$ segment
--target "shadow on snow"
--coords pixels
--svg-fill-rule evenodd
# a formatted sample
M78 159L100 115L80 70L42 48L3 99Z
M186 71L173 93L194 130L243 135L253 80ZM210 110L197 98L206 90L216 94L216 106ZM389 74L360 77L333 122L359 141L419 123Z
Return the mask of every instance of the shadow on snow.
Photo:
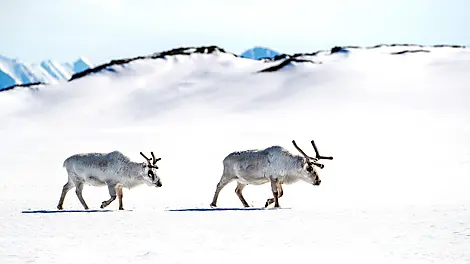
M22 213L42 214L46 214L65 213L89 213L108 212L113 212L113 210L24 210L26 211L22 211Z
M249 207L247 208L192 208L172 209L167 209L166 211L178 212L182 212L201 211L258 211L273 210L286 209L290 209L288 208L274 208L254 207Z
M169 209L164 211L177 212L192 212L197 211L195 212L212 211L261 211L270 210L291 209L289 208L275 208L253 207L246 208L191 208ZM27 214L46 214L67 213L98 213L111 212L115 212L115 210L103 210L103 209L91 210L87 210L25 210L20 213ZM123 210L126 211L133 211L131 210Z

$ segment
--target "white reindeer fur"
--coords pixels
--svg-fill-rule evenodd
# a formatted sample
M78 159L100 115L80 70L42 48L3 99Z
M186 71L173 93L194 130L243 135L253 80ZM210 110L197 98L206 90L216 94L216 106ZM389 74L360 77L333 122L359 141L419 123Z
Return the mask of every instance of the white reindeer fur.
M282 192L281 184L291 184L301 180L311 184L319 184L319 178L316 169L312 166L312 172L307 172L307 159L303 156L293 154L282 147L278 146L273 146L262 150L250 150L234 152L230 153L223 161L223 174L217 186L213 201L211 205L215 207L220 190L229 183L235 180L238 182L236 192L246 207L247 206L241 193L242 189L248 184L259 185L271 182L272 184L273 192ZM274 184L278 184L279 187L275 190Z
M119 195L119 189L126 188L130 189L144 183L150 186L161 187L161 181L155 168L149 168L146 162L139 163L131 161L129 158L118 151L114 151L109 153L92 153L76 154L69 157L64 161L63 165L66 169L68 174L68 181L64 186L62 195L57 208L62 209L62 205L65 195L71 188L76 187L77 196L84 207L88 209L81 197L81 191L84 184L95 186L102 186L107 185L111 198L104 207L102 203L102 209L115 199L116 191ZM149 170L153 170L154 179L148 175ZM120 199L122 198L122 191Z
M148 184L150 186L156 184L157 180L159 180L158 175L154 183L147 175L148 169L145 162L138 163L136 162L132 162L129 158L118 151L114 151L109 153L96 153L76 154L71 156L65 160L63 165L67 170L69 177L76 178L76 180L83 180L88 184L94 186L102 186L109 182L121 183L124 187L129 189L144 183ZM155 176L158 173L154 170Z
M283 184L291 184L301 180L313 184L313 179L312 174L306 171L306 159L302 156L292 154L281 146L273 146L262 150L250 150L230 153L223 161L224 169L223 177L232 178L235 176L236 181L245 184L251 184L258 185L270 182L270 179L276 179Z

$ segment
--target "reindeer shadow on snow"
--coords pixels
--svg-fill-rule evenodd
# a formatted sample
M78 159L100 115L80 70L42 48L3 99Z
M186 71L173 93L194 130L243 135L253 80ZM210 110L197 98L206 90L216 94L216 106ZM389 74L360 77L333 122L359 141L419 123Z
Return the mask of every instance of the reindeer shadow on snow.
M276 145L260 150L248 150L232 152L223 159L223 173L217 186L209 208L194 208L170 209L165 211L177 211L181 212L194 211L246 211L267 210L269 205L274 204L273 209L280 209L279 199L283 196L282 184L292 184L300 180L318 187L321 181L316 167L323 169L324 165L317 162L322 159L332 160L334 157L321 156L313 139L311 143L315 152L315 157L308 156L292 139L293 146L299 151L301 155L295 155L284 148ZM49 213L110 212L114 210L90 210L82 195L82 191L85 184L93 186L107 186L110 198L102 202L100 208L103 209L109 206L117 197L119 202L119 210L124 210L123 203L123 188L130 189L144 183L157 188L162 187L162 182L157 173L158 166L156 164L161 158L155 158L154 152L151 152L151 159L140 152L147 162L134 162L119 151L114 151L107 153L90 153L76 154L69 157L63 163L68 175L68 181L63 187L57 207L58 210L28 210L21 213ZM264 207L250 207L242 194L243 189L248 185L260 185L270 183L273 197L267 199ZM237 182L235 192L244 207L240 208L234 207L217 208L217 201L220 192L225 186L233 181ZM63 210L63 204L67 193L74 187L76 195L85 210Z
M112 210L93 210L87 209L89 210L25 210L21 212L24 214L47 214L66 213L96 213L111 212L115 212Z

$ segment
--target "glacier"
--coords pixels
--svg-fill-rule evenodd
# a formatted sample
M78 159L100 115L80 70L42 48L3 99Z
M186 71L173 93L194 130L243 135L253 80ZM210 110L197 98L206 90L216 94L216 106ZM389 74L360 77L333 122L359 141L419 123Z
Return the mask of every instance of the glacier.
M280 53L269 48L256 46L241 53L240 57L252 59L257 60L265 58L273 58L276 56L281 55Z
M62 63L52 60L45 60L38 64L36 63L30 64L18 59L14 59L3 56L0 55L0 90L18 85L25 85L37 83L50 84L56 84L60 82L68 81L73 74L78 73L84 70L94 67L94 65L85 58L80 58L75 61L72 66L68 63Z

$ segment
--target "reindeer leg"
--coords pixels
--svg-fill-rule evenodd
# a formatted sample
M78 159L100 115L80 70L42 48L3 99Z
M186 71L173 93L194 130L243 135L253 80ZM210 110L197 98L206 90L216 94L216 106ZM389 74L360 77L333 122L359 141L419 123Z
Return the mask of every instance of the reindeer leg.
M103 209L116 199L116 184L107 183L108 189L110 195L110 199L103 201L100 207L101 208Z
M248 203L247 203L242 194L243 189L245 189L243 188L247 186L244 184L238 183L236 188L235 191L237 195L241 201L244 206L245 207L249 207Z
M83 182L77 182L79 183L75 183L76 189L76 194L79 200L84 208L84 209L88 210L89 209L82 195L83 186L84 186Z
M63 187L61 195L59 201L58 206L57 204L57 209L62 210L63 208L63 203L66 195L69 190L73 188L74 184L69 180Z
M283 195L283 191L282 186L278 181L278 185L277 187L279 191L278 194L278 198L281 198ZM274 198L268 198L266 202L265 207L267 207L271 204L274 203Z
M121 184L117 184L116 187L116 191L119 201L119 210L124 210L123 205L123 190L122 192L123 185Z
M220 192L226 185L234 180L234 178L233 177L229 177L225 174L223 175L222 175L221 179L217 185L217 186L213 199L212 203L209 205L212 207L216 207L217 200Z
M272 177L270 178L271 182L271 187L274 198L274 207L276 208L280 207L278 199L279 197L280 192L279 189L279 184L277 179L273 179Z

